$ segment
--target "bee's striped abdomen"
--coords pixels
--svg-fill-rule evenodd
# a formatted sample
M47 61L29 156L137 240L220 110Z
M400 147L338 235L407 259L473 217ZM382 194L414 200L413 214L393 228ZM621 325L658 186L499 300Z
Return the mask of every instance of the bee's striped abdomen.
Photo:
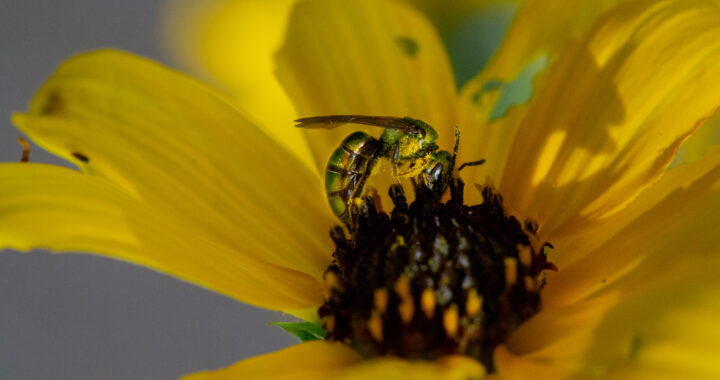
M364 192L364 184L362 185L371 170L381 145L377 140L363 132L355 132L344 139L340 147L333 152L327 164L325 184L328 200L331 208L336 215L346 223L350 222L347 207L351 199L362 196Z

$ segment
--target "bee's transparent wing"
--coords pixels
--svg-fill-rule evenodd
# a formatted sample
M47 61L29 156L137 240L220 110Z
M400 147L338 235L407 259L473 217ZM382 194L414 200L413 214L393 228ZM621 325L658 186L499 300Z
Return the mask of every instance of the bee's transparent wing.
M317 128L332 129L347 124L357 124L402 130L408 133L418 131L417 121L407 117L402 118L398 117L378 116L348 115L329 115L325 116L319 116L302 118L295 120L297 128Z

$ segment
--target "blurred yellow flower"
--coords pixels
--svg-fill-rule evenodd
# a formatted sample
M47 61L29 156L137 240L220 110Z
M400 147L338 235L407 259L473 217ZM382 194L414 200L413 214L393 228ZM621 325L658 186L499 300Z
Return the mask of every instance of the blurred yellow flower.
M426 121L438 131L442 148L452 148L455 124L462 129L459 163L485 157L487 163L461 172L466 184L491 184L503 198L506 214L536 222L533 248L537 253L544 241L553 243L549 258L559 271L547 271L539 310L490 353L490 369L461 350L434 360L410 360L394 356L364 357L342 342L312 341L189 378L482 378L488 368L493 378L720 378L720 330L714 326L720 314L720 238L720 149L713 148L695 161L666 170L682 143L713 114L720 102L720 4L712 0L526 1L519 8L500 48L484 70L457 92L450 63L432 24L407 2L370 0L357 2L310 0L296 3L271 1L282 9L280 15L258 2L216 3L223 12L187 16L190 27L218 29L198 41L188 41L200 69L208 72L233 95L228 97L195 80L142 58L116 51L100 51L77 56L64 63L35 96L27 113L13 115L14 123L40 146L77 164L81 171L34 163L0 164L0 246L22 250L41 246L58 252L84 251L122 259L162 271L257 306L290 312L309 321L318 321L317 309L325 302L323 275L333 259L328 231L337 221L326 204L321 178L326 160L349 130L308 131L291 128L296 116L351 114L408 116ZM448 339L459 341L471 326L465 317L498 314L468 292L466 304L434 314L434 301L400 279L393 289L379 289L366 330L381 344L390 322L379 315L392 305L400 318L441 318ZM497 110L506 87L538 61L531 99ZM528 260L521 246L515 259L504 260L505 282L521 282L513 273ZM468 185L466 204L483 203L483 196ZM221 63L224 49L238 57ZM256 36L269 22L275 32ZM244 65L243 54L263 62ZM273 59L269 46L280 46ZM274 64L277 83L269 74Z

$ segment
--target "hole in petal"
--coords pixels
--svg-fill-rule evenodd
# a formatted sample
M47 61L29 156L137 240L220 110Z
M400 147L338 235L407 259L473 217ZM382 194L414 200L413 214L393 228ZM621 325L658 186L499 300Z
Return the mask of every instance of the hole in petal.
M47 96L43 105L40 109L40 113L44 115L57 115L61 113L63 104L62 98L57 90L51 90Z
M411 37L407 36L400 36L395 39L395 41L405 55L411 58L415 58L419 52L420 47L416 40Z
M71 152L72 156L84 163L86 164L89 163L90 158L81 153L77 152Z
M526 103L530 98L533 92L533 81L535 76L547 66L547 55L542 55L527 65L513 81L503 85L500 91L500 95L490 115L490 120L496 119L504 116L508 109L515 105Z

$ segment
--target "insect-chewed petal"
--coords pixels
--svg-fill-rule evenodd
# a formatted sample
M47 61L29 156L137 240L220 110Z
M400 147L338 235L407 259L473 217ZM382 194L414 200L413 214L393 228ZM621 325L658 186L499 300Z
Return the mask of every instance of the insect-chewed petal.
M542 231L548 239L576 227L578 220L599 219L621 209L664 172L680 145L719 106L720 90L720 17L720 6L715 2L674 0L666 1L643 0L623 3L606 14L581 38L562 53L545 75L518 125L507 128L523 132L514 134L500 182L500 189L513 213L544 222Z
M174 215L192 225L194 230L214 241L237 250L239 255L252 255L269 263L305 272L319 278L328 260L329 242L325 239L331 216L323 199L321 179L244 117L217 93L201 83L146 59L116 51L99 51L77 56L64 63L35 96L28 113L15 115L14 122L40 146L75 163L88 175L102 177L155 208ZM278 237L278 230L291 232Z

